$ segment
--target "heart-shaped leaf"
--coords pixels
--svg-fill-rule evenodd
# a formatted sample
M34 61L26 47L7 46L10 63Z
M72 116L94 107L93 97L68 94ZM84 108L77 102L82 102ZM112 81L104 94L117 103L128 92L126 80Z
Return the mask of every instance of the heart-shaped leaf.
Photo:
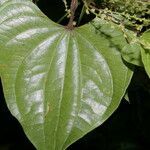
M132 73L124 64L121 59L120 50L112 41L101 32L101 29L96 29L94 24L100 24L101 20L95 20L87 25L70 30L49 20L33 3L28 0L10 0L2 3L0 7L0 72L6 100L8 107L13 115L18 119L27 135L36 148L40 150L60 150L65 149L72 143L83 136L87 133L101 124L115 111L119 104L121 99L125 93L127 87L131 79ZM114 32L118 30L114 28Z

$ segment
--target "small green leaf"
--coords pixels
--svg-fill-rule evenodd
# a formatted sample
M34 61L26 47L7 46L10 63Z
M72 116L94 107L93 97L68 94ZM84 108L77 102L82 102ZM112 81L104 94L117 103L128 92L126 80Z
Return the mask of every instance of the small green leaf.
M142 52L142 60L146 71L149 77L150 77L150 50L148 49L142 49L141 54Z
M146 71L149 77L150 77L150 30L149 30L143 34L141 38L141 44L142 44L144 49L141 50L142 56L142 60Z
M141 50L142 48L140 44L138 43L133 43L129 44L125 46L124 47L121 52L122 52L122 56L124 59L125 60L130 63L138 66L143 66L142 60L141 57Z
M141 39L141 44L143 45L145 49L150 49L150 30L147 31L143 33L143 36L142 34L140 41Z
M129 96L127 91L124 96L124 98L129 104L130 102Z
M132 76L132 71L127 68L124 64L121 57L120 50L117 45L118 42L117 37L113 44L112 39L107 37L99 30L95 28L94 24L101 23L101 20L96 20L89 24L72 30L67 29L63 26L57 24L48 19L34 4L29 1L14 0L4 2L0 8L0 74L2 81L5 96L8 107L13 115L18 119L28 137L38 150L60 150L65 149L72 143L103 123L117 108L124 94ZM114 27L114 33L118 34L116 29ZM123 36L119 35L121 38L125 40Z

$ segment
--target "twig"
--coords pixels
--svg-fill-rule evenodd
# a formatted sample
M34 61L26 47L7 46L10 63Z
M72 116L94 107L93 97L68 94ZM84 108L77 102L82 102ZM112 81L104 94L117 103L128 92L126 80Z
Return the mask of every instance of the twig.
M74 21L75 16L75 12L78 6L78 0L72 0L71 3L70 8L70 12L71 14L69 22L67 26L67 28L72 30L74 27L73 21Z

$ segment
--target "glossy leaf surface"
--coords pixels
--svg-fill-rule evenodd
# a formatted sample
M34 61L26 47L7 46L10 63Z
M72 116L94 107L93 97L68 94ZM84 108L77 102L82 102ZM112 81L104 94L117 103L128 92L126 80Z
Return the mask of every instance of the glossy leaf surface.
M112 40L103 33L102 32L103 29L96 29L95 25L100 24L101 20L95 20L87 25L70 30L49 20L33 3L28 0L14 0L3 2L0 8L0 73L2 80L5 96L8 107L13 115L18 119L28 137L38 150L61 150L66 148L72 143L101 124L115 111L119 104L131 79L132 73L123 63L120 53L120 47L116 47L116 42L120 43L117 39L118 34L115 35L116 39L113 44ZM125 38L119 33L119 37ZM117 28L114 32L118 33ZM104 24L104 28L108 25Z

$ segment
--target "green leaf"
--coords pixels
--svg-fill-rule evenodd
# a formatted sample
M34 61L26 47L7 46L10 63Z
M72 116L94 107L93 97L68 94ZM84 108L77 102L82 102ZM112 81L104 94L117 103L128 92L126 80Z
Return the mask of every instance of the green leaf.
M115 24L111 22L106 22L108 21L101 20L101 23L99 23L99 21L94 25L101 33L105 38L109 39L110 43L114 46L116 46L121 53L124 60L128 62L129 63L139 66L143 66L142 60L141 57L141 50L142 48L138 41L137 37L136 36L133 31L128 30L124 30L123 32L122 28Z
M124 98L129 104L130 102L129 96L127 91L124 96Z
M142 56L142 60L146 71L150 79L150 50L148 49L143 49L141 50Z
M28 137L38 150L60 150L64 149L77 140L104 122L117 108L124 94L132 76L132 71L127 68L122 61L120 51L116 44L112 45L110 38L106 38L99 30L95 28L94 24L101 23L101 20L96 20L91 24L70 30L49 20L34 4L29 1L15 0L3 2L0 8L0 74L2 81L5 96L8 107L13 115L18 119Z
M108 119L111 114L116 110L119 105L121 100L123 97L130 82L132 75L132 71L125 66L122 60L120 52L120 48L126 43L121 43L116 40L123 39L124 39L123 42L125 42L125 40L120 31L117 27L115 29L113 26L113 30L111 33L112 28L108 23L98 18L96 18L93 22L87 25L80 27L78 30L82 36L90 41L96 47L98 47L99 51L102 53L106 60L109 66L112 75L113 83L113 94L111 102L108 105L105 111L101 110L99 114L99 119L97 119L95 123L91 126L91 118L92 110L91 110L87 107L86 109L85 105L85 101L81 102L83 103L77 118L73 130L72 128L72 132L69 137L65 144L65 148L72 143L83 136L91 130L95 128L101 124L107 119ZM115 39L110 38L107 33L111 34L114 38ZM85 120L83 121L82 113L84 116ZM117 34L119 30L121 34Z
M149 77L150 77L150 30L149 30L143 34L141 38L141 44L143 45L143 49L141 50L142 56L142 60L146 71Z
M141 55L141 51L142 49L141 45L137 42L133 43L131 43L125 46L124 47L121 52L122 52L122 56L124 59L125 60L130 63L138 66L143 66Z
M150 49L150 30L149 30L145 32L144 32L140 39L141 41L142 46L143 45L145 49Z

